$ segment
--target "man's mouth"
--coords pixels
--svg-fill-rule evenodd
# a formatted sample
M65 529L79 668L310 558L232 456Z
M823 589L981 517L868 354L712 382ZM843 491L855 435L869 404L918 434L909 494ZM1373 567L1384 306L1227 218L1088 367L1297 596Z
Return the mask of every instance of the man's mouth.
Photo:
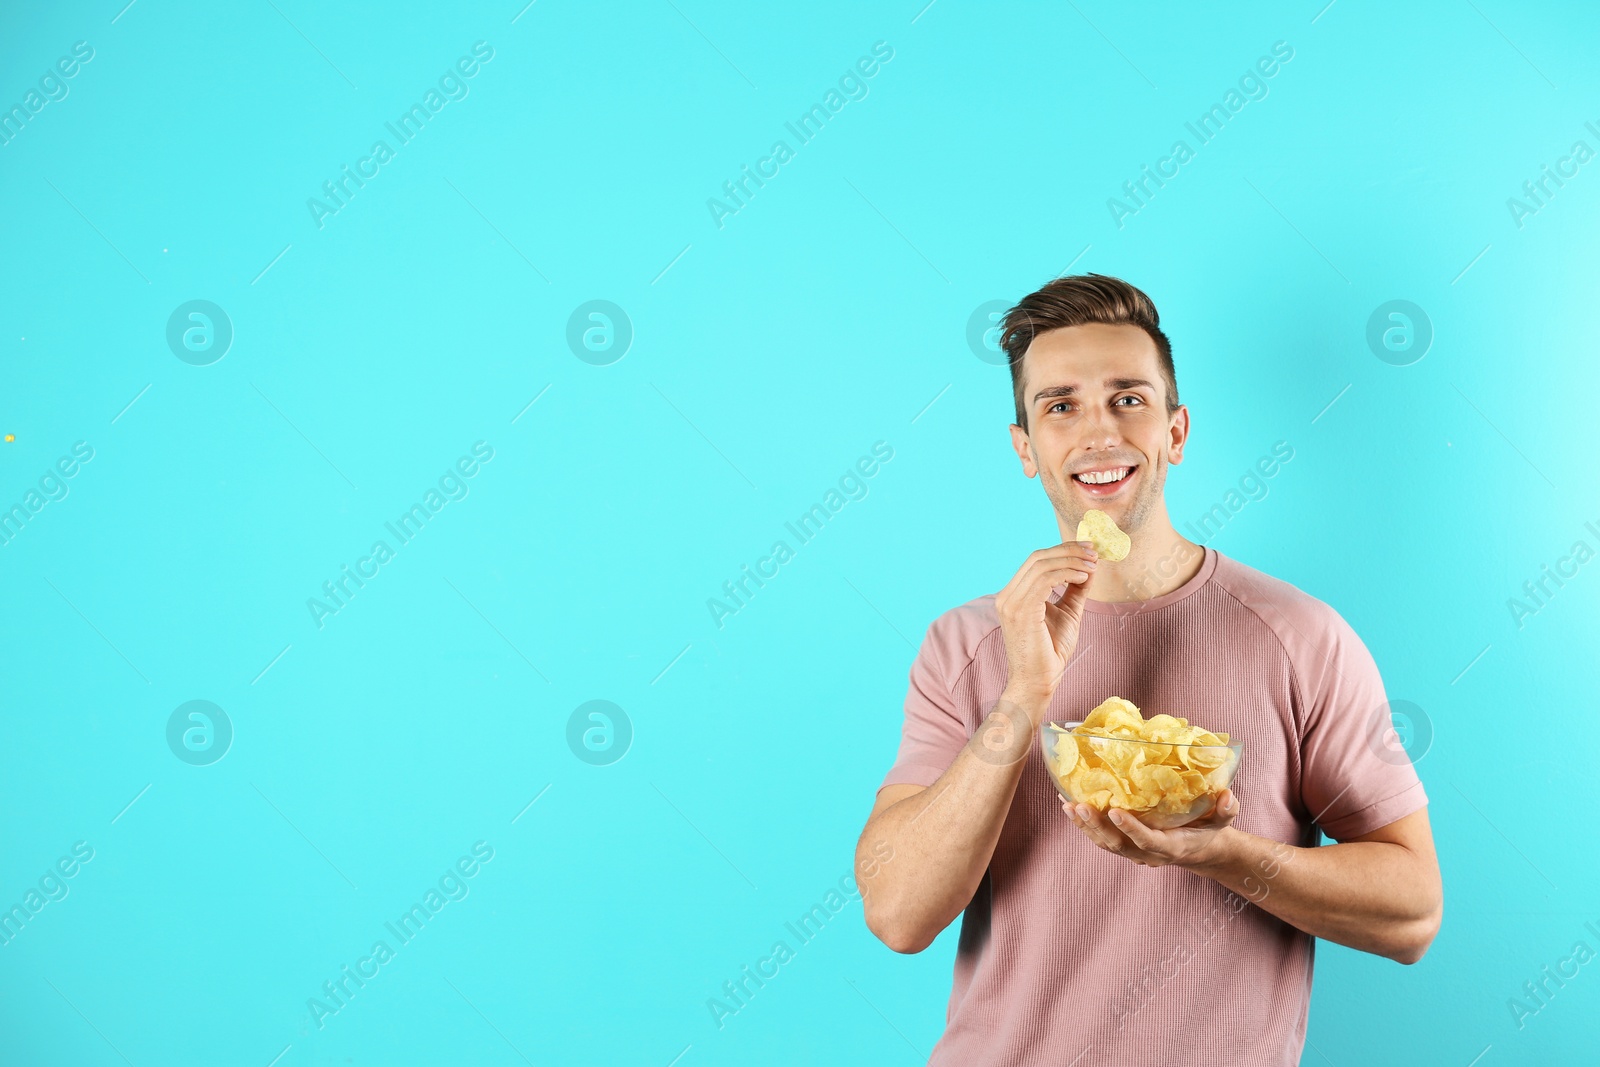
M1100 496L1114 493L1130 480L1137 469L1137 466L1119 466L1081 472L1071 475L1073 481L1080 485L1090 495Z

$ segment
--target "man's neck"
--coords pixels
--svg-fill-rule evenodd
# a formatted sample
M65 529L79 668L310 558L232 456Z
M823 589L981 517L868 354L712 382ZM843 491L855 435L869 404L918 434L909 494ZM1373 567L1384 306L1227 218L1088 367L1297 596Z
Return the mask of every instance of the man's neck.
M1129 555L1120 562L1100 560L1088 587L1088 599L1106 602L1126 602L1152 599L1178 589L1198 573L1205 558L1204 548L1178 535L1163 509L1151 515L1138 531L1128 531L1132 544Z

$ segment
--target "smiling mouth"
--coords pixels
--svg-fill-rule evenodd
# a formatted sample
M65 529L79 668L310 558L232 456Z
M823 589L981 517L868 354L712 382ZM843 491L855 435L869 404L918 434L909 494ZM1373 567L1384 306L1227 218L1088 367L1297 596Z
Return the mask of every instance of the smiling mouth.
M1133 474L1137 467L1125 466L1093 471L1089 471L1072 474L1072 479L1082 485L1100 489L1107 488L1120 484Z

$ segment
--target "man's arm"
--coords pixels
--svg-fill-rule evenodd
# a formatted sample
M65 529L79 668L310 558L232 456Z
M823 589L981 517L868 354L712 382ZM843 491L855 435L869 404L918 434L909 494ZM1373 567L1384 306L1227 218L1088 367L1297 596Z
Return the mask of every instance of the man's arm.
M1290 846L1228 827L1218 834L1214 855L1185 866L1230 888L1291 925L1311 935L1411 965L1421 960L1441 926L1443 908L1442 883L1425 807L1372 832L1339 843L1309 848Z
M929 787L900 783L883 787L856 848L856 871L867 925L880 940L897 952L914 953L924 950L971 901L990 861L1022 771L1038 718L1044 713L1044 701L1030 711L1006 695L944 773Z
M1087 590L1097 559L1091 543L1074 541L1034 552L995 598L1007 657L1007 684L998 703L932 786L897 784L882 788L856 848L856 870L867 926L887 945L898 952L921 952L970 903L987 868L1036 733L1077 642ZM1050 601L1057 587L1065 587L1058 601Z
M1175 864L1216 881L1293 926L1313 936L1410 964L1420 960L1436 935L1443 917L1442 883L1425 808L1378 829L1340 843L1309 848L1291 846L1223 825L1215 829L1199 826L1163 831L1150 829L1124 812L1102 813L1083 805L1064 805L1070 816L1098 846L1147 866ZM1225 795L1227 824L1237 813L1237 802Z

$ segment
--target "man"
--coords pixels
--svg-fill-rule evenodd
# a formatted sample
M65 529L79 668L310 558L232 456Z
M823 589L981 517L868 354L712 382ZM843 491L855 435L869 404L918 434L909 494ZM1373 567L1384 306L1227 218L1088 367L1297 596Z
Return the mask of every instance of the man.
M1013 1065L1296 1065L1306 1032L1315 937L1411 964L1421 959L1442 921L1442 891L1421 782L1394 736L1380 675L1364 645L1332 608L1286 584L1182 538L1171 525L1162 493L1169 464L1181 463L1190 422L1179 400L1169 344L1149 297L1121 280L1093 275L1060 278L1022 300L1002 322L1017 412L1011 438L1026 477L1040 476L1063 541L1032 553L1000 592L970 601L935 619L911 668L902 742L856 849L867 926L894 951L918 953L963 912L947 1025L929 1064L962 1067ZM1076 719L1113 694L1129 699L1147 715L1172 713L1245 743L1238 777L1209 817L1178 830L1151 830L1127 813L1060 802L1035 742L1041 723ZM1087 509L1106 511L1133 540L1123 561L1098 560L1090 543L1072 539Z

